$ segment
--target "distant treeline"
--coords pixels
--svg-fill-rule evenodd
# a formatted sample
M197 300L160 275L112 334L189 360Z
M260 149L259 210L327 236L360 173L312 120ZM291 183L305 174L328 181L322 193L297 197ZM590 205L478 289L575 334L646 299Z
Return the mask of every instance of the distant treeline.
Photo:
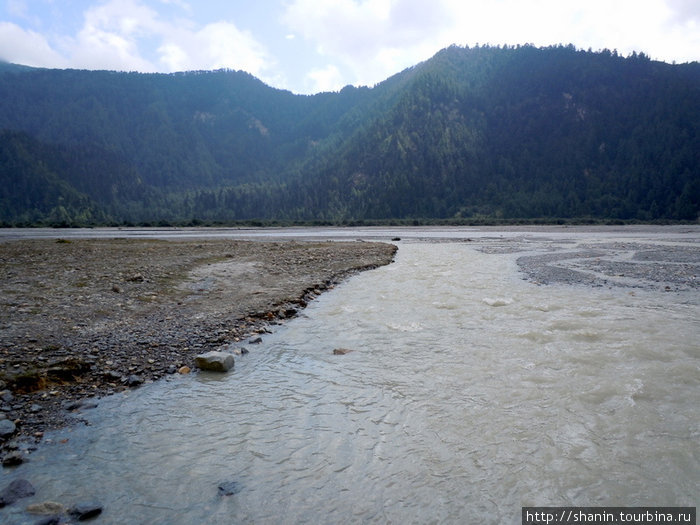
M624 57L610 51L580 51L569 45L538 48L530 46L461 48L453 46L371 88L345 87L341 92L302 96L269 87L247 73L225 70L171 75L46 69L0 64L0 225L209 224L335 224L402 223L478 224L508 222L647 222L696 221L700 212L700 64L655 63L642 53Z

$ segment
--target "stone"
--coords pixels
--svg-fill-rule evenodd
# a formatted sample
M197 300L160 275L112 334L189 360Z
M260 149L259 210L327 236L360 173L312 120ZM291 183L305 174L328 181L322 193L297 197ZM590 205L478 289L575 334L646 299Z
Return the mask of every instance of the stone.
M260 344L262 343L262 339L260 336L249 341L249 344Z
M62 514L66 512L65 508L62 504L55 502L49 501L28 505L26 509L28 513L32 514L41 515L53 515Z
M73 517L80 521L84 521L93 518L97 516L102 513L103 508L99 503L93 502L82 502L77 504L72 508L70 509L69 514Z
M234 358L232 354L223 352L212 351L204 354L201 354L195 357L195 365L202 370L220 372L226 372L234 367Z
M115 284L112 287L112 291L116 293L121 293L122 291L121 287Z
M43 519L35 523L34 525L60 525L62 519L61 515L55 515Z
M190 367L186 366L182 366L178 371L179 374L189 374L191 370Z
M85 400L84 398L80 400L70 401L65 402L64 405L65 410L70 411L89 409L95 408L99 405L97 402Z
M81 359L76 357L69 357L51 362L47 371L47 375L50 379L58 381L74 381L78 378L89 372L92 365L90 361Z
M24 479L16 479L9 484L0 494L0 508L12 504L18 500L27 497L33 496L36 492L35 489L30 482Z
M333 350L333 355L344 355L352 352L355 350L343 348L337 348Z
M14 423L8 419L0 420L0 437L6 437L12 435L16 431L16 427Z
M22 453L18 451L14 451L9 453L5 455L2 461L2 466L7 467L16 466L22 464L24 460Z
M120 381L121 379L121 374L115 371L110 370L106 370L108 371L103 372L103 376L106 380L111 381Z
M221 482L218 487L220 495L225 496L230 496L238 493L242 490L242 486L238 482L234 481Z
M126 381L127 386L132 387L132 388L137 387L143 384L144 380L139 376L133 374L129 376L128 377Z

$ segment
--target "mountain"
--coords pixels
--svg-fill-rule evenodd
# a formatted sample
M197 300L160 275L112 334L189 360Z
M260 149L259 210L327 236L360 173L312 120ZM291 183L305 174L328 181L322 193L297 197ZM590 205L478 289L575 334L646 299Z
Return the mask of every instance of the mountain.
M572 46L464 48L453 46L373 87L347 87L339 92L304 96L271 88L245 72L225 71L154 74L38 69L2 63L0 70L0 220L4 224L83 224L255 220L344 222L394 220L445 220L462 221L510 219L575 220L697 220L700 209L700 63L674 65L652 61L641 53L624 58L611 51L579 51Z

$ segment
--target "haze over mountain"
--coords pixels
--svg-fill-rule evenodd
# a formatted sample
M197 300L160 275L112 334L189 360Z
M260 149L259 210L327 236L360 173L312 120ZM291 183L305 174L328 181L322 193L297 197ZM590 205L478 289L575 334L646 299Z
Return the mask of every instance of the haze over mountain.
M531 46L462 48L453 46L371 88L346 87L339 92L304 96L272 88L246 73L226 70L169 74L37 69L9 64L0 64L0 220L5 224L105 224L255 220L344 222L382 220L608 219L663 220L698 220L700 202L700 63L669 65L644 56L576 50L573 46L537 48Z

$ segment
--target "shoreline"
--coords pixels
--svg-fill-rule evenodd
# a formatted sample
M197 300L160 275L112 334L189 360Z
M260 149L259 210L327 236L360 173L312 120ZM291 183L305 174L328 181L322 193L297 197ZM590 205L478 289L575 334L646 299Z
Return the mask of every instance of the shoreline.
M308 302L351 275L391 263L397 249L393 244L367 242L293 241L252 241L212 239L159 240L134 238L68 239L7 240L0 255L0 329L0 421L11 421L16 429L0 438L0 453L6 466L22 460L44 436L44 432L79 423L80 410L95 406L95 400L179 372L184 366L194 370L194 357L204 352L239 345L243 347L273 325L295 316Z

